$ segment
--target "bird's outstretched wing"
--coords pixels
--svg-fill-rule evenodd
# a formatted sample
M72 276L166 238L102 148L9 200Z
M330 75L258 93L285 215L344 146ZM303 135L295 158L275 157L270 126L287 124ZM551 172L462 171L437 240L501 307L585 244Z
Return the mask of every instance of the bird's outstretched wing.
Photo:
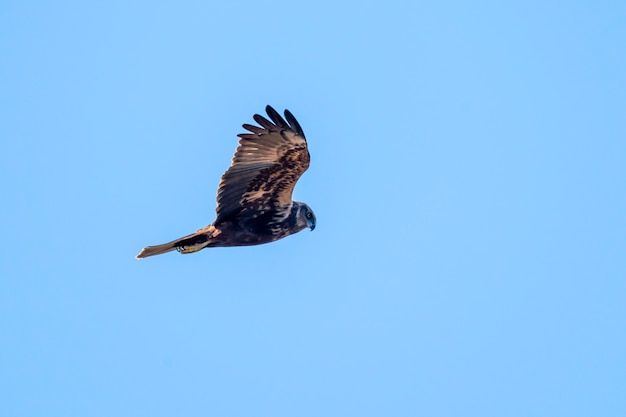
M256 113L253 117L260 127L248 124L242 126L251 133L239 134L240 140L230 167L223 175L219 185L217 199L217 223L239 213L243 210L252 210L260 212L285 209L292 205L292 193L296 183L309 166L310 158L304 133L296 119L289 111L285 110L286 121L268 104L266 111L271 121Z

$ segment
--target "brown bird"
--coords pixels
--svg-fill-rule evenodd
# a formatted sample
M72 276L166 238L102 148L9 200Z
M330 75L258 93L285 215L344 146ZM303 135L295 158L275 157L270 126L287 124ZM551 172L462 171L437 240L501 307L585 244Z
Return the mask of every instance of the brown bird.
M208 247L246 246L272 242L298 232L308 227L313 230L316 224L316 216L307 204L292 200L292 193L299 178L309 168L310 158L304 133L297 120L287 109L284 113L287 122L268 104L266 111L271 121L256 113L253 117L260 127L243 123L243 128L252 133L239 134L240 140L230 166L221 178L217 195L216 219L212 224L194 233L165 244L145 247L135 258L143 258L175 250L184 254L192 253Z

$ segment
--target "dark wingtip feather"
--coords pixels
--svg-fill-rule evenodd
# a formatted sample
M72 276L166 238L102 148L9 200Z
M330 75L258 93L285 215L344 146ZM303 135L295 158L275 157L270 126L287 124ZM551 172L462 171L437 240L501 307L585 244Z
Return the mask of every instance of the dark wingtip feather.
M303 137L305 137L304 133L300 125L296 119L293 115L289 110L285 109L284 113L287 120L289 124L295 132L299 135Z
M272 106L267 105L265 109L271 121L264 117L258 114L254 114L253 118L262 128L247 124L242 125L245 129L258 135L263 129L271 130L275 128L288 129L305 138L303 130L299 123L289 110L285 110L284 112L287 122Z
M263 128L253 125L247 124L247 123L242 125L243 128L249 131L257 134L263 132L264 130Z
M283 128L289 128L289 126L287 123L274 108L267 104L266 109L265 109L268 115L271 119L276 125L277 126Z
M275 125L264 117L258 114L254 114L253 118L259 125L266 129L271 130L276 127Z

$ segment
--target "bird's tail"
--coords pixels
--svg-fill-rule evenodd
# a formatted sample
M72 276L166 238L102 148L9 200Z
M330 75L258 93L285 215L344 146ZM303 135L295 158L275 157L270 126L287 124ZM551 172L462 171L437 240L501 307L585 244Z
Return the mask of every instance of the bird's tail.
M138 259L144 258L165 253L172 251L176 249L178 240L176 240L171 242L163 244L152 246L145 247L141 251L136 257Z
M206 247L211 243L210 239L215 228L211 225L194 233L167 243L143 248L141 252L135 257L138 259L144 258L169 252L175 250L184 254L196 252Z

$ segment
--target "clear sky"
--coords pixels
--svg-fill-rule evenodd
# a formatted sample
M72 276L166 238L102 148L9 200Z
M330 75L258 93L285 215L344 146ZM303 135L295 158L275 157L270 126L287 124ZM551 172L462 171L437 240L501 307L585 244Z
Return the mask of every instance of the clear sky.
M323 2L4 1L0 6L0 183L2 191L0 277L0 416L152 417L171 416L626 416L626 4L622 1L389 1ZM205 250L187 257L172 253L139 261L134 258L142 247L178 238L213 222L218 179L229 165L241 128L268 105L293 111L307 135L313 163L296 187L294 198L307 202L317 213L317 228L264 246Z

